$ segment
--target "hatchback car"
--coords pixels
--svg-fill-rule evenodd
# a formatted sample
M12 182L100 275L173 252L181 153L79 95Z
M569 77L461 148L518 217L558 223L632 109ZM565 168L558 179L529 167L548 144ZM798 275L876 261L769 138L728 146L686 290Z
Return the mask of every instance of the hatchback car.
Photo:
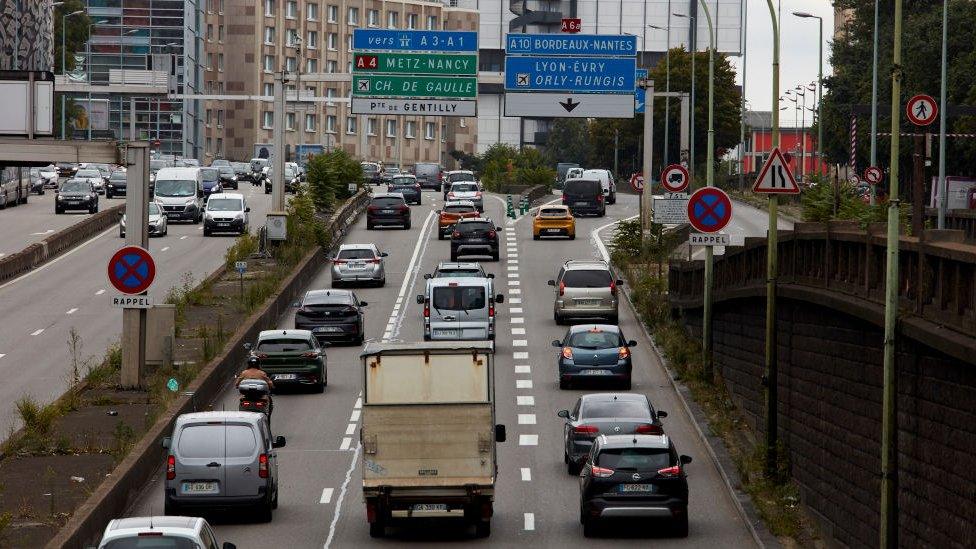
M436 211L439 215L438 220L438 239L440 240L453 232L454 226L460 219L480 217L480 214L472 201L468 200L447 201L443 209Z
M51 165L51 166L36 168L38 176L42 180L43 188L57 189L59 181L59 171L55 166ZM32 176L35 169L33 167L31 170Z
M574 216L591 214L601 217L606 216L606 200L598 180L576 179L567 179L563 187L562 204L568 207Z
M199 168L200 174L202 178L202 188L205 196L209 196L213 194L217 194L222 192L221 180L218 168L204 167L206 168Z
M594 536L603 521L621 519L639 520L641 529L649 527L648 520L670 520L673 534L679 537L688 537L688 484L684 466L692 462L691 456L678 454L670 438L665 435L602 435L594 441L593 448L584 463L580 476L580 520L586 537Z
M149 236L164 236L168 234L168 225L167 218L162 208L158 203L152 202L148 203L147 222L147 230ZM120 238L124 238L126 233L126 225L127 217L124 213L120 221Z
M385 285L386 278L384 258L389 256L386 252L380 252L374 244L342 244L332 261L331 276L333 287L338 287L343 284L364 283L371 283L381 287Z
M607 262L595 260L567 260L561 268L555 280L549 280L548 284L555 288L554 310L553 314L555 322L560 325L570 318L590 318L594 317L605 318L611 324L617 324L618 316L618 287L623 285L623 280L617 279Z
M383 168L381 172L381 179L383 183L389 185L394 177L401 175L403 173L399 167L393 166L389 166Z
M229 165L223 165L216 167L218 171L220 180L221 187L224 189L232 189L236 190L239 188L237 172L234 167L228 164Z
M663 426L660 419L668 416L665 411L655 411L645 395L630 393L590 393L580 397L572 411L562 410L556 414L565 420L563 431L564 445L564 461L570 474L578 473L582 464L591 450L594 439L601 434L617 435L650 434L663 434Z
M455 225L454 230L451 235L451 248L450 255L451 261L456 261L461 255L483 255L490 256L493 261L497 261L499 257L499 242L498 233L502 228L496 227L490 219L480 218L460 219Z
M368 230L381 226L400 226L407 230L411 228L410 208L406 203L402 194L396 193L386 193L384 194L374 194L366 210L366 225Z
M109 199L120 195L125 197L127 190L127 172L119 170L112 173L109 178L107 185L106 183L105 197Z
M391 193L399 193L403 195L406 202L418 205L422 204L422 189L415 176L411 175L405 175L401 174L392 178L386 190Z
M483 194L477 182L460 182L458 183L453 183L445 197L445 201L462 200L471 200L480 213L484 211Z
M571 240L575 239L575 219L567 206L553 205L539 207L537 214L533 219L532 234L534 240L538 240L544 236L563 236L567 237Z
M165 516L152 516L150 517L131 517L111 520L106 527L97 549L139 549L143 548L164 549L194 549L198 548L217 549L237 549L235 544L226 541L220 545L212 528L205 519L199 517Z
M260 332L254 346L249 343L244 345L259 362L261 368L265 371L275 384L276 389L287 386L298 386L311 387L315 392L322 393L328 383L327 358L323 347L310 330L296 330L265 330Z
M80 179L74 178L68 180L63 183L57 193L55 201L55 213L60 214L70 210L87 210L90 214L98 213L98 197L97 192L90 179Z
M249 230L249 216L250 208L242 194L234 193L219 193L210 195L205 206L203 235L208 236L220 232L228 232L240 234L246 234Z
M164 492L165 515L181 515L185 511L197 513L221 509L240 508L253 509L261 522L269 522L278 503L278 462L276 449L285 446L285 437L272 438L268 421L263 413L233 411L216 411L184 414L176 418L171 436L162 439L162 446L168 450L166 462Z
M334 341L347 341L360 346L364 340L364 308L368 304L364 301L360 301L354 293L348 290L327 289L329 290L311 290L307 292L301 302L296 304L299 307L295 315L295 329L310 330L319 340Z
M567 332L562 340L553 340L551 344L561 350L557 358L559 389L568 389L578 381L609 382L619 385L622 390L630 390L632 369L631 348L638 344L635 340L626 340L619 326L594 324L572 326Z

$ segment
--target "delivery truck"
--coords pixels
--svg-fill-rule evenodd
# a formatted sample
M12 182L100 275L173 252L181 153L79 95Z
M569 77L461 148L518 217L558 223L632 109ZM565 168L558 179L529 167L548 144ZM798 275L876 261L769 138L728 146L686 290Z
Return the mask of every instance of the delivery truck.
M497 473L496 443L506 441L505 426L495 423L493 364L493 344L489 341L442 341L417 343L368 343L361 354L363 373L363 414L360 434L362 453L363 494L371 537L383 537L388 527L407 524L416 519L452 519L472 524L477 537L489 537Z

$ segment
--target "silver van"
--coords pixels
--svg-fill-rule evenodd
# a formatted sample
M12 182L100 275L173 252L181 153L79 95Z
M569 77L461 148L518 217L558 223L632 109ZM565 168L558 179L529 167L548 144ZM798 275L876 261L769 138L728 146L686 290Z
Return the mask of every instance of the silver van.
M417 295L417 303L423 305L424 340L494 340L496 335L495 326L495 305L504 302L504 295L492 295L493 286L491 280L486 278L438 278L427 280L426 294Z
M163 438L162 444L168 451L166 466L165 497L164 507L166 516L197 513L203 510L244 507L253 509L261 522L269 522L278 503L278 463L275 449L285 447L285 439L281 435L273 439L264 414L251 412L222 411L183 414L176 419L172 436Z
M159 169L156 176L153 201L159 203L163 209L169 221L184 220L194 223L199 223L203 218L204 194L204 186L203 177L199 168L177 167Z

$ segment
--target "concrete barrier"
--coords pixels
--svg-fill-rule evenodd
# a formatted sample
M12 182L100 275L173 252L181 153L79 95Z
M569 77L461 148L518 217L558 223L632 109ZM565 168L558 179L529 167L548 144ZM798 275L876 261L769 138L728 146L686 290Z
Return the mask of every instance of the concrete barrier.
M66 548L79 549L98 542L108 521L120 517L157 470L166 455L160 443L162 438L169 435L176 418L182 414L204 409L219 396L220 390L238 371L247 359L242 343L255 340L260 331L276 326L279 318L291 305L300 292L312 281L321 267L341 242L348 228L364 210L370 196L368 190L361 190L331 217L327 227L331 235L330 249L316 248L309 252L282 283L278 293L268 298L264 305L249 317L227 341L221 354L210 361L185 391L190 394L179 397L134 446L126 457L74 513L69 521L47 545L48 549ZM217 269L223 273L226 266L222 266Z

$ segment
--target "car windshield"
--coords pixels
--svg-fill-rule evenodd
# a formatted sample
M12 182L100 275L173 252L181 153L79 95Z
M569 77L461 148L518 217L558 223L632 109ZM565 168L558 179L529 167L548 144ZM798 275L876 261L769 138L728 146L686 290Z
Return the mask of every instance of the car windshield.
M469 268L463 269L453 269L437 270L435 273L435 277L442 278L446 277L455 278L484 278L485 276L484 272L479 269Z
M215 168L201 168L200 171L202 178L206 181L216 181L219 177L219 171Z
M91 188L89 183L85 180L69 180L62 184L61 192L90 192Z
M371 259L375 258L373 251L369 249L344 249L339 252L337 259Z
M101 173L96 169L84 169L78 171L75 176L81 178L97 178L101 177Z
M416 181L413 177L396 177L392 179L392 184L395 186L411 186L415 185Z
M379 167L377 165L373 164L361 164L362 169L364 173L374 173L379 171Z
M494 227L488 222L479 222L458 223L455 228L458 232L463 233L493 230Z
M449 181L452 183L456 182L471 181L471 182L475 181L473 174L469 173L453 173L449 175Z
M589 194L597 194L602 192L602 187L599 181L589 180L567 180L564 186L564 192L568 194L584 195Z
M148 208L148 212L150 216L155 215L161 215L162 213L158 204L154 203L150 203Z
M473 212L477 211L473 205L446 205L443 211L447 213L464 213Z
M637 418L651 420L650 412L647 406L642 402L631 400L624 400L602 401L590 400L584 402L580 417L581 419L622 418Z
M573 334L564 342L564 346L592 350L617 348L623 346L623 341L618 333L599 330L590 330Z
M480 286L469 287L461 286L448 286L434 288L433 293L432 305L435 309L442 310L474 310L484 308L486 303L485 288Z
M609 287L612 281L612 278L609 272L605 270L569 270L564 275L561 281L566 287L579 288L596 288Z
M399 206L404 204L403 199L398 197L378 197L372 199L370 203L371 207L372 206L383 208L391 208Z
M159 196L172 197L188 197L195 196L197 189L197 184L195 180L157 180L155 183L155 194Z
M460 184L454 183L451 188L451 192L457 193L472 192L478 192L478 187L474 184Z
M126 172L125 172L118 171L113 173L110 177L110 181L126 181L127 175L126 177Z
M221 175L234 175L235 172L233 167L229 166L221 166L217 169Z
M388 167L390 168L386 168L386 173L390 175L400 174L400 169L395 167Z
M239 211L243 210L241 200L236 198L211 198L207 203L207 211Z
M288 338L279 338L277 339L270 339L259 342L256 350L266 352L291 352L310 351L312 347L308 340L304 339Z
M595 461L597 466L615 470L619 469L632 470L657 470L672 466L671 455L668 449L629 447L627 448L609 448L601 449Z
M191 538L167 535L160 535L144 536L136 535L136 536L118 539L110 541L104 545L104 549L199 549L199 547Z
M214 160L211 164L211 167L227 166L231 165L229 161L224 159L216 159L218 160Z
M560 218L567 217L568 213L566 209L560 208L544 208L540 210L540 217Z
M287 166L284 170L285 177L290 179L295 177L296 175L294 168L288 167Z

